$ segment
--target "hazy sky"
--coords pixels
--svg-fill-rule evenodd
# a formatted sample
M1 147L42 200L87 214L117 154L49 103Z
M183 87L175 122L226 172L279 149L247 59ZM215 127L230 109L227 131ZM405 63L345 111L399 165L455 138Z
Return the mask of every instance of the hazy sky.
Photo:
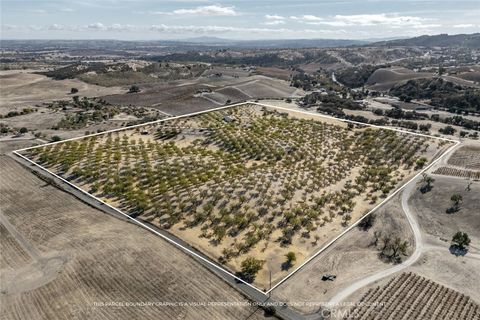
M324 0L290 1L278 0L206 1L118 0L39 0L35 1L13 0L1 0L1 39L44 39L178 39L203 36L211 36L235 39L323 38L359 39L412 36L427 34L447 33L451 34L480 32L480 0L452 0L448 1L404 0Z

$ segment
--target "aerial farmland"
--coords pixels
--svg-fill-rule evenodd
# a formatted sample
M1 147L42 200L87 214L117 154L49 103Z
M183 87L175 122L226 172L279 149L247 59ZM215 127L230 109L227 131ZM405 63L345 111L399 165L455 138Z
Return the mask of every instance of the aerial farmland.
M41 1L1 1L0 40L0 320L200 320L245 320L262 319L295 320L480 320L480 35L477 2L469 0L447 1L216 1L47 0Z
M445 141L388 130L359 126L300 112L280 110L254 104L242 105L143 126L26 150L25 155L106 202L137 218L169 231L245 280L262 289L269 289L270 273L273 284L277 282L365 214L450 145Z

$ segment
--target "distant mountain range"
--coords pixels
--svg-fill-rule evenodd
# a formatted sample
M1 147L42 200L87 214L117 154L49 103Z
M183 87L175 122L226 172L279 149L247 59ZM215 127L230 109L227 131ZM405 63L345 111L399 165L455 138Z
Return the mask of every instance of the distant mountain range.
M475 49L480 49L480 33L476 33L472 34L462 34L454 35L442 34L429 36L427 35L411 38L377 42L370 45L375 46L411 46L434 47L463 47Z
M293 49L310 48L318 48L360 46L380 47L385 46L411 46L434 47L464 47L474 49L480 49L480 33L464 34L453 35L443 34L428 36L427 35L411 38L353 40L337 39L290 39L268 40L236 40L213 37L202 37L174 40L123 41L119 40L9 40L0 40L0 46L5 49L12 49L14 50L48 48L48 49L71 48L114 50L140 49L152 48L171 51L171 52L189 50L197 51L213 49L276 49L289 48Z
M263 40L236 40L213 37L198 37L196 38L189 38L176 41L179 42L201 44L207 46L220 46L224 47L226 46L238 48L304 48L317 47L321 48L330 47L341 47L355 45L364 45L373 41L363 40L353 40L331 39L287 39L269 40L271 39Z
M202 37L179 40L173 42L182 43L188 43L200 45L239 48L304 48L317 47L321 48L330 47L361 46L411 46L434 47L462 47L480 49L480 33L464 34L450 35L446 34L432 35L425 35L417 37L409 38L398 37L398 38L351 40L333 39L291 39L269 40L235 40L213 37Z

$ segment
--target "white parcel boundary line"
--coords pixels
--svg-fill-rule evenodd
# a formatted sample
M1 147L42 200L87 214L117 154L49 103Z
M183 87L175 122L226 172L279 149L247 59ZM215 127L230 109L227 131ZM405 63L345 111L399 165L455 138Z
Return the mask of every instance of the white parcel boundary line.
M325 115L312 112L281 107L255 102L251 102L247 101L225 106L200 111L188 114L161 119L150 122L135 125L83 136L73 138L20 149L13 151L14 154L20 157L45 171L69 185L75 189L89 196L99 202L105 205L141 226L165 239L171 243L191 254L219 270L229 275L254 289L266 297L272 291L311 261L354 227L366 217L394 196L400 191L409 183L436 163L454 147L460 143L460 141L429 135L411 132L404 130L369 124ZM235 275L229 271L201 256L160 233L147 225L123 212L54 173L35 162L20 154L19 152L80 139L102 135L114 132L124 131L140 127L177 119L193 116L210 112L222 110L249 104L314 116L321 118L326 118L339 121L378 128L388 130L451 142L456 143L438 158L400 187L352 225L320 249L304 262L267 291L263 291L259 289Z
M338 118L331 116L326 115L308 111L300 110L289 108L264 104L262 103L253 102L250 104L255 104L261 106L288 111L311 115L313 116L317 116L334 120L361 125L382 129L394 131L402 133L407 133L413 135L431 138L452 142L458 142L458 140L450 139L442 137L438 137L430 135L418 133L400 129L384 126L375 125L356 121L345 119Z
M220 107L204 110L182 115L169 117L153 121L130 126L110 130L72 138L43 144L40 145L14 150L18 152L24 151L56 144L102 135L110 133L124 131L144 126L147 126L163 122L207 113L231 108L251 104L269 108L293 112L315 116L320 118L324 118L360 125L368 126L381 129L390 130L402 133L406 133L414 135L442 140L452 142L456 142L459 140L456 140L424 134L412 132L405 130L384 126L375 125L351 120L338 118L318 113L306 111L265 104L257 102L246 101L242 102Z
M245 284L254 289L260 293L266 298L268 297L265 292L259 289L240 278L236 276L227 270L219 266L200 255L193 251L179 244L173 240L166 236L160 233L151 227L144 223L134 218L100 199L77 186L42 166L15 151L12 152L18 156L41 169L77 190L90 197L120 214L128 219L133 221L140 226L161 237L166 240L170 243L182 249L188 253L214 267L220 271L227 273L235 279Z
M418 177L429 169L450 152L461 142L457 141L456 140L455 144L448 149L438 158L434 161L397 189L390 195L366 214L359 219L357 221L328 243L294 270L284 278L274 285L271 289L266 292L267 294L279 286L291 277L295 273L299 271L302 268L308 263L328 248L335 242L360 223L364 219L386 203L388 201L401 191Z
M177 116L173 116L153 121L120 128L105 131L91 134L72 138L43 144L35 146L19 149L14 151L19 152L24 151L56 144L97 136L111 133L116 132L124 131L140 127L147 126L163 122L197 115L206 113L235 107L247 104L256 104L251 102L241 102L235 104L214 108Z

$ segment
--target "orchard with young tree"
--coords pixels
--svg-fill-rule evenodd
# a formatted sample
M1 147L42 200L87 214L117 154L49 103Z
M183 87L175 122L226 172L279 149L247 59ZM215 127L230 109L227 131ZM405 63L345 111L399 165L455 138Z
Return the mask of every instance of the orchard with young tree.
M305 256L284 256L293 252L301 252L294 247L301 245L306 252L314 252L333 228L346 228L365 213L365 206L372 206L386 198L405 178L415 170L418 158L424 155L430 138L403 134L383 129L349 127L310 119L301 119L276 110L251 106L233 108L211 112L192 117L176 119L126 131L110 132L105 134L46 146L29 150L26 155L93 194L119 206L123 211L171 231L180 237L192 229L221 263L235 265L239 269L247 255L262 262L264 256L272 252L278 252L289 260L289 264L297 263ZM360 226L367 230L374 224L375 216L370 214ZM403 249L389 248L395 257L402 255Z

